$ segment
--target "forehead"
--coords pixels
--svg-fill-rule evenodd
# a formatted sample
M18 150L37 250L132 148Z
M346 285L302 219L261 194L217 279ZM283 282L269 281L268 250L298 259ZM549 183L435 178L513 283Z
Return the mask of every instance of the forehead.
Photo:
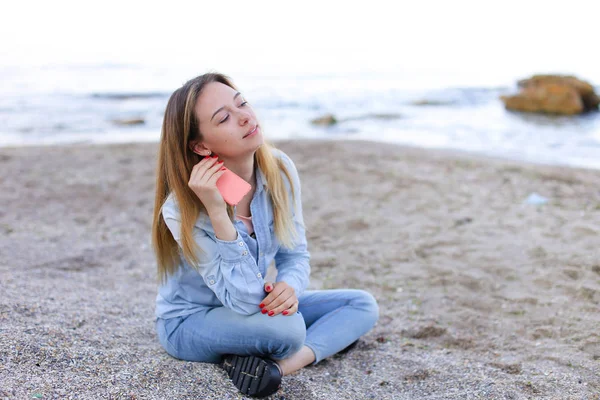
M232 101L234 96L237 91L229 86L219 82L211 82L205 86L197 100L195 108L196 114L198 115L200 122L209 122L213 114L216 110Z

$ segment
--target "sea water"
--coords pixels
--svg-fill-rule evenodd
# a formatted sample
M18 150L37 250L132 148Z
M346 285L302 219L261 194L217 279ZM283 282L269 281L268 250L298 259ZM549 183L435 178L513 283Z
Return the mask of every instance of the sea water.
M556 116L516 113L505 110L499 96L517 92L516 79L482 77L416 70L408 71L385 71L370 70L345 73L326 72L314 73L288 73L280 71L228 74L256 111L265 136L270 139L305 139L370 140L432 148L450 148L534 162L600 168L600 116L598 112L575 116ZM98 65L64 65L40 67L0 67L0 77L3 83L0 93L0 146L49 145L67 143L155 142L159 140L163 114L170 94L188 79L205 71L193 67L175 68L134 65L102 64ZM339 123L329 126L315 126L310 121L326 114L333 114ZM144 123L123 126L114 121L140 118Z

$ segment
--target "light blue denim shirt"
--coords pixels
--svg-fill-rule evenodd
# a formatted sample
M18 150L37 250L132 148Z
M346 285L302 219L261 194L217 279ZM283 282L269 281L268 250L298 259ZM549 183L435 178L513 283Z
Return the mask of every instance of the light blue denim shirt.
M221 240L216 237L209 217L204 212L200 214L193 228L194 239L204 251L199 253L200 261L197 270L190 266L182 255L180 236L180 213L173 194L169 195L161 209L162 215L172 235L179 245L180 255L180 265L175 274L169 276L165 284L159 286L156 301L155 317L168 318L190 314L206 308L225 306L241 314L249 315L260 311L259 304L267 296L264 287L267 268L274 259L277 272L276 282L284 281L294 288L297 298L301 295L309 284L310 264L310 254L308 250L302 210L300 179L294 163L282 150L274 149L274 155L284 161L292 177L297 201L292 209L294 224L299 234L292 250L280 245L274 233L273 211L271 202L266 190L266 180L262 171L256 166L256 189L250 204L251 215L256 239L250 236L244 223L236 218L233 224L237 231L237 239L230 241ZM285 173L281 172L291 203L292 199L291 189Z

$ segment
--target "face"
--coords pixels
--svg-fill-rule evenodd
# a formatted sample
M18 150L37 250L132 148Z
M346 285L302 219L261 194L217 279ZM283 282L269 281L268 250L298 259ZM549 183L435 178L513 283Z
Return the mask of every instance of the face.
M194 151L202 156L207 155L211 151L221 157L228 158L237 158L254 153L263 143L262 134L255 114L252 108L241 93L227 85L217 82L211 82L205 86L196 103L195 111L204 140L194 144ZM244 137L256 127L258 128L249 136Z

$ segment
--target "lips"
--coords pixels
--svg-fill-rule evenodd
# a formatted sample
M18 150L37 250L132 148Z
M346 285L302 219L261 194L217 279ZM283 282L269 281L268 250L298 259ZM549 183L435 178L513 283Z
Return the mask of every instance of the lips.
M256 125L256 126L245 134L243 138L247 137L248 135L252 133L257 129L258 125Z

